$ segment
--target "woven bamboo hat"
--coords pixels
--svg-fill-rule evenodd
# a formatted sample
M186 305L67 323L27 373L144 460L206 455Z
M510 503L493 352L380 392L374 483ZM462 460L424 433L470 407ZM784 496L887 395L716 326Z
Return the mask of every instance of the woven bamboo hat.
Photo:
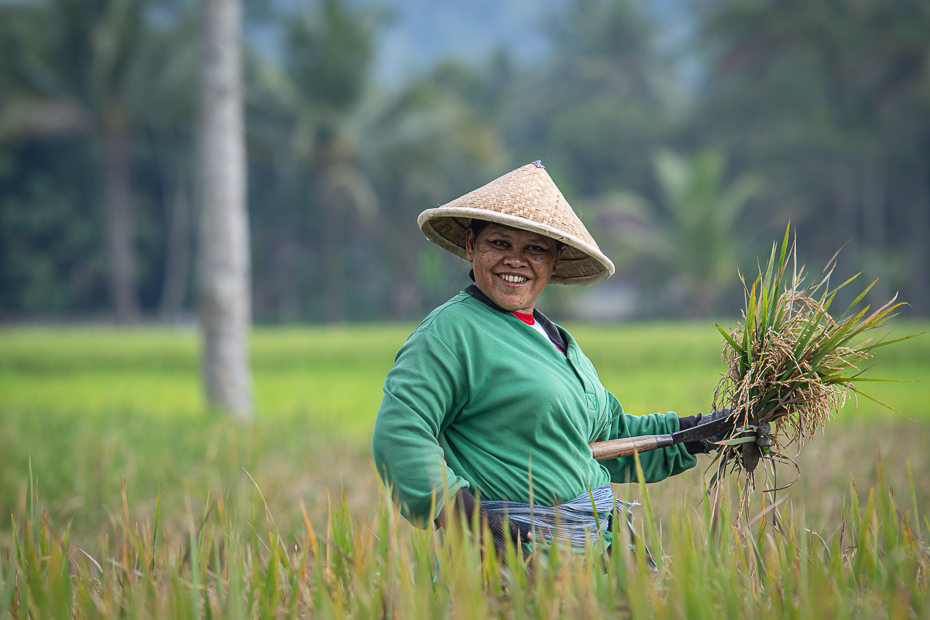
M614 273L615 266L603 253L539 161L521 167L459 198L439 207L426 210L419 215L417 223L427 239L458 256L466 258L465 245L466 231L474 218L542 234L568 245L550 281L562 284L586 285L604 280Z

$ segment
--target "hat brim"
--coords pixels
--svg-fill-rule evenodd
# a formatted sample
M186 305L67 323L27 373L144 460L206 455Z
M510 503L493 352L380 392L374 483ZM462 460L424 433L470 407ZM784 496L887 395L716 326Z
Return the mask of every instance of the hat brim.
M605 280L615 272L614 264L596 247L577 237L551 227L519 216L476 208L445 206L426 210L419 215L417 222L422 232L429 240L461 258L466 259L465 243L466 231L474 218L541 234L565 244L568 248L562 257L550 281L557 284L574 285L587 285Z

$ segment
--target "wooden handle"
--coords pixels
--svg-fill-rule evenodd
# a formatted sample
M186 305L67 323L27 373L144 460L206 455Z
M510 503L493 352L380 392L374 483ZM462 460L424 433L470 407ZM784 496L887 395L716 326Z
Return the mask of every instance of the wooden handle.
M642 453L673 445L674 441L670 434L664 435L649 435L619 439L589 444L594 460L601 461L621 457L630 456L636 453Z

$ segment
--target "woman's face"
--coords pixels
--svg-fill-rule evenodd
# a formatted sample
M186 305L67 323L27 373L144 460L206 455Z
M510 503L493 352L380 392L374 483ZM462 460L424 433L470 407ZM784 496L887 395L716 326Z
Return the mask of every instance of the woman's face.
M479 289L499 306L506 310L529 314L533 311L537 299L549 281L565 248L559 249L556 241L546 236L531 232L490 224L479 232L476 237L471 229L467 230L465 247L467 259L472 262L476 285Z

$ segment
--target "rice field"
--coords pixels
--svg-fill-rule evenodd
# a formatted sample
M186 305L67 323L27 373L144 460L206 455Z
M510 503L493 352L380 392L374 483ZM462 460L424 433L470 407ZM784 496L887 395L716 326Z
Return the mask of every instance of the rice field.
M253 336L254 393L258 416L249 427L205 414L197 379L197 338L194 332L161 329L29 328L0 330L0 516L0 617L559 617L872 617L928 617L930 462L925 444L930 432L930 340L925 336L882 350L870 374L918 382L869 386L868 392L902 412L889 412L870 402L850 402L797 459L803 475L773 503L760 493L738 524L733 505L739 492L731 483L720 520L712 519L701 491L706 477L701 467L654 486L617 486L619 495L642 502L635 519L648 545L662 562L654 575L637 551L620 543L611 554L552 554L529 570L502 570L459 532L443 536L409 527L387 502L370 462L369 441L384 376L412 325L258 329ZM723 366L719 333L709 324L568 325L613 392L631 413L707 411ZM895 333L926 331L927 323L895 324ZM779 485L795 477L794 470L777 472Z

